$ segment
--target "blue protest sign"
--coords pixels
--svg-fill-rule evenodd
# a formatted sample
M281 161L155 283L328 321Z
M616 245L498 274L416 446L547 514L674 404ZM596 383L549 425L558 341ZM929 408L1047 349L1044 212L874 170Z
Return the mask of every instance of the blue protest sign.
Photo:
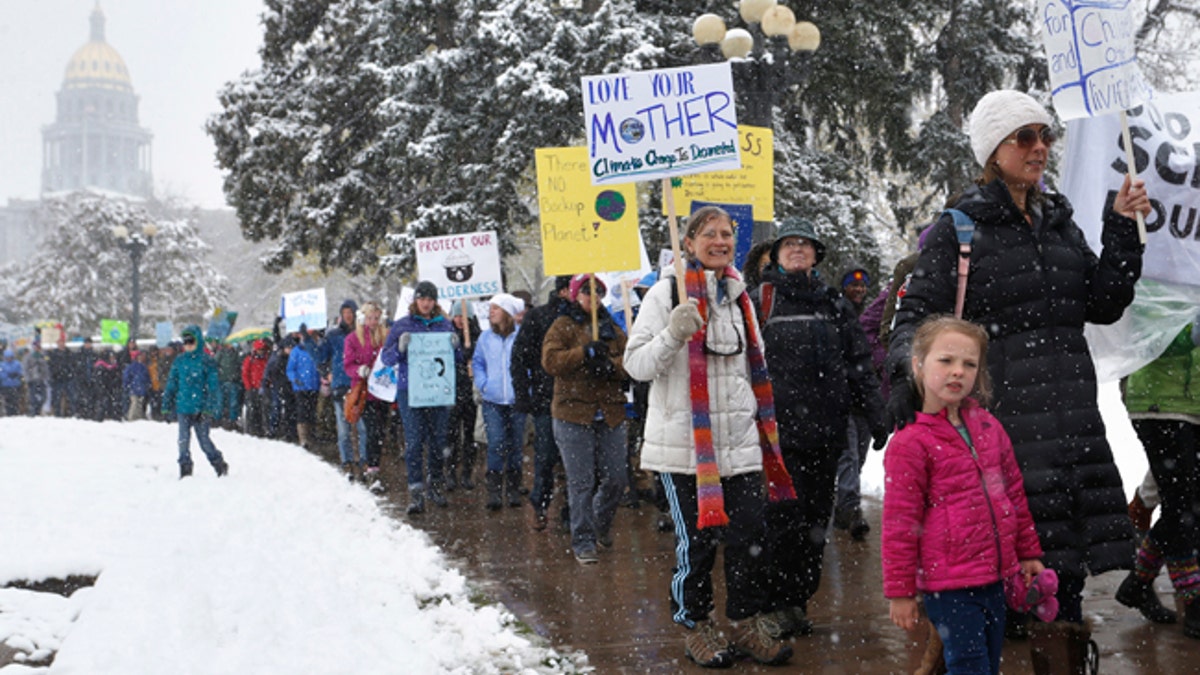
M412 333L407 351L409 406L414 407L430 407L453 406L455 402L455 383L456 377L454 351L451 342L451 334L446 332L436 333Z
M160 348L166 347L172 339L173 335L173 323L169 321L157 322L155 326L155 330L156 346Z

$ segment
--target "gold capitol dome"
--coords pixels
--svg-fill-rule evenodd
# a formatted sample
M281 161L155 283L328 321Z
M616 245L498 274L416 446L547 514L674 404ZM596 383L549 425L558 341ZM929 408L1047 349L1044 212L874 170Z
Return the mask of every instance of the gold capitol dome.
M133 92L131 79L124 61L117 51L105 41L104 28L105 18L98 1L90 17L91 29L89 41L77 50L71 58L66 68L62 89L100 88L128 92Z

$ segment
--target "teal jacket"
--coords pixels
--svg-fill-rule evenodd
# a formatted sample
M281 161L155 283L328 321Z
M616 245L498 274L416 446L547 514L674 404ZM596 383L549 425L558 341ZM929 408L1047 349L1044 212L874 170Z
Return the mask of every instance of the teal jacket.
M164 412L182 415L207 414L215 417L220 411L220 393L217 364L213 358L204 352L202 332L199 327L192 325L183 330L183 335L194 335L198 346L191 351L179 354L173 361L163 394L162 407Z
M1188 325L1180 332L1159 358L1130 375L1126 383L1125 397L1126 407L1132 418L1151 416L1157 414L1200 416L1200 347L1194 344L1192 336L1192 326Z

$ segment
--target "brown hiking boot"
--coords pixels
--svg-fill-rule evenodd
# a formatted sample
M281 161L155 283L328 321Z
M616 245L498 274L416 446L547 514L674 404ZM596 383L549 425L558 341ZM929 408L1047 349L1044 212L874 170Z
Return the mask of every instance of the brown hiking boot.
M686 631L685 648L687 657L701 666L711 668L727 668L733 665L734 657L731 645L724 639L712 620L696 622L695 627Z
M733 648L736 652L744 654L765 665L780 665L792 657L792 648L773 636L780 633L779 627L766 614L759 614L737 624L734 635Z

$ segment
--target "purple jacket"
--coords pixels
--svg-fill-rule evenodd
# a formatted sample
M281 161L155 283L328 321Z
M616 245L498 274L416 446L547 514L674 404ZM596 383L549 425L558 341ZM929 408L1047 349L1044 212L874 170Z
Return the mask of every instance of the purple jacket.
M890 391L890 379L887 375L885 365L887 354L887 349L880 339L880 329L885 306L887 302L889 289L885 286L877 296L868 305L859 316L859 322L864 331L872 352L872 364L880 380L882 399L887 401Z
M918 413L916 421L893 435L884 458L886 477L882 529L882 556L885 597L891 598L913 597L918 593L983 586L1012 576L1019 568L1019 561L1041 558L1043 554L1026 501L1022 478L1008 436L997 419L968 398L959 410L975 446L975 454L948 420L945 410L935 415Z

